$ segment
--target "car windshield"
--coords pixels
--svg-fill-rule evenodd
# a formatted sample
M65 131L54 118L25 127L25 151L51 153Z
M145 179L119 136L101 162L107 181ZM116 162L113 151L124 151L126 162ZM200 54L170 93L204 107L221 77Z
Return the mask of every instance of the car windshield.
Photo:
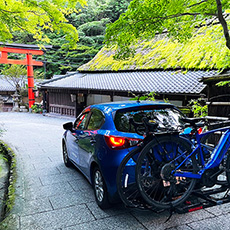
M185 116L179 111L174 108L156 108L138 109L125 111L123 110L119 110L116 112L114 122L117 130L123 132L128 132L135 133L134 125L130 125L129 120L131 118L136 122L142 122L142 118L146 116L149 120L153 120L156 121L159 125L159 127L171 127L176 128L182 124L181 118Z

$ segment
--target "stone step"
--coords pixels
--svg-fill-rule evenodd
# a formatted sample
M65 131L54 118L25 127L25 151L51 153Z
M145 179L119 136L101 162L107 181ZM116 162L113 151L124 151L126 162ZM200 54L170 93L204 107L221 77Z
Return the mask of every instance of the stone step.
M26 109L21 109L20 107L20 112L28 112L28 110Z

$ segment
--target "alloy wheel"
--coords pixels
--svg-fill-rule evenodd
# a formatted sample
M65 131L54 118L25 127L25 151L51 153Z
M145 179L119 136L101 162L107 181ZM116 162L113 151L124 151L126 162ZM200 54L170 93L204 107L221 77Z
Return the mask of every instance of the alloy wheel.
M99 202L102 202L104 197L104 185L102 176L100 172L100 171L97 170L95 173L94 181L95 191L96 197Z

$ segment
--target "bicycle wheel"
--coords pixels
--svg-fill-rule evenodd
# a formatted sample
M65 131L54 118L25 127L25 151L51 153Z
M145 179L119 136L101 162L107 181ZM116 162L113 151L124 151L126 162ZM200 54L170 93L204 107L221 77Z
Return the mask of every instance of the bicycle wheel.
M195 157L193 156L186 160L183 164L181 163L189 153L191 153L191 146L188 142L181 138L177 136L171 135L161 136L147 144L143 149L140 154L137 162L135 175L136 175L137 184L139 191L146 202L150 205L160 209L165 209L174 207L184 202L191 193L196 183L196 179L187 178L183 177L174 177L171 173L173 169L180 164L181 164L180 170L188 172L195 172Z
M143 148L139 146L133 150L126 155L122 161L118 169L117 174L116 180L118 192L121 199L125 205L126 207L137 208L144 208L144 204L143 199L140 194L136 184L135 173L136 161L142 149Z
M226 176L229 188L230 186L230 153L228 153L227 156L225 168L226 168Z

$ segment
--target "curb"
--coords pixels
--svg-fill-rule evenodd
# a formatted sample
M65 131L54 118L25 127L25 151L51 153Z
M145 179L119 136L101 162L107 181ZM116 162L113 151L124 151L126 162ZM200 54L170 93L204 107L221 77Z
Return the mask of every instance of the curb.
M5 195L3 202L0 219L0 227L1 229L1 224L7 216L8 216L14 205L15 199L15 187L17 174L16 171L16 159L15 154L12 150L12 149L7 146L4 142L0 141L0 150L4 157L7 159L9 167L9 171L7 180L7 184L6 188Z

